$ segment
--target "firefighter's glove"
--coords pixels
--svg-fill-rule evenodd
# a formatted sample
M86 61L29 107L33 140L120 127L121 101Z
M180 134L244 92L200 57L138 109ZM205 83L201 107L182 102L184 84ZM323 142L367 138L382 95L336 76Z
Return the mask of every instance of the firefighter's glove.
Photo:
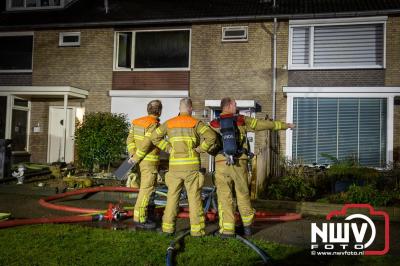
M286 127L289 129L293 129L297 126L295 124L291 123L286 123Z

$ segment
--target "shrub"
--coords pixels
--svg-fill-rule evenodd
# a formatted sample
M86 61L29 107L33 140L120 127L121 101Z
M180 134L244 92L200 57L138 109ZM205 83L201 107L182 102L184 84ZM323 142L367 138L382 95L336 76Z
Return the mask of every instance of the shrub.
M103 167L107 166L109 168L110 164L120 158L127 148L125 143L129 129L129 123L128 123L125 115L119 114L115 114L103 112L85 114L82 124L77 122L77 128L75 133L78 162L82 167L92 172L95 164Z
M330 166L326 172L327 178L331 183L331 192L336 191L335 184L339 181L343 181L346 183L352 183L363 184L365 180L366 182L375 185L379 181L380 173L376 169L359 165L357 157L350 157L343 160L339 160L335 157L328 154L322 153L321 156L326 158L332 162Z
M338 160L336 157L323 153L320 155L332 161L332 163L327 171L328 176L336 180L351 180L360 179L375 180L379 176L379 172L373 168L360 166L356 157L352 157L342 160Z
M309 184L303 176L298 175L294 176L290 175L289 176L285 176L281 178L278 182L271 184L268 189L268 198L272 199L283 200L294 200L299 201L312 199L316 193L315 189Z
M392 199L393 195L385 191L379 191L374 185L370 184L363 186L359 186L352 184L349 188L347 192L340 193L330 196L330 201L334 203L366 203L370 204L374 206L386 206Z
M386 169L382 172L382 178L378 181L380 181L380 187L383 187L388 190L400 190L400 162L392 162L392 163L388 165Z

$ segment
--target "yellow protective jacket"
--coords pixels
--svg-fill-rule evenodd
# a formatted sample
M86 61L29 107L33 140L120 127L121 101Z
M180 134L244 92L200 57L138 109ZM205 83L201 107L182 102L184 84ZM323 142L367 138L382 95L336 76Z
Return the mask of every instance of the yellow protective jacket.
M152 143L159 148L170 153L169 164L169 171L183 171L200 170L200 155L195 148L200 147L200 152L208 152L216 148L216 143L217 137L215 132L204 123L192 117L186 113L181 113L181 114L167 121L161 125L152 133L151 138ZM142 148L137 150L134 160L139 161L147 150L151 143L147 142ZM165 139L166 136L168 140Z
M149 115L133 120L126 143L129 155L131 156L135 155L138 150L143 150L145 143L152 143L149 141L152 133L159 125L159 119L155 116ZM159 157L160 149L153 145L150 145L150 147L146 147L147 151L144 155L142 159L141 165L159 165ZM146 142L146 138L148 141Z
M236 116L236 123L239 131L238 142L237 140L238 145L238 149L249 151L247 139L247 132L250 131L250 132L266 130L283 130L288 129L285 122L260 119L250 117L241 115L236 115L224 113L221 113L220 117ZM211 128L215 130L218 133L220 133L220 124L218 119L214 119L210 124ZM220 153L216 157L216 162L225 162L225 156ZM245 151L238 159L247 159L247 155Z

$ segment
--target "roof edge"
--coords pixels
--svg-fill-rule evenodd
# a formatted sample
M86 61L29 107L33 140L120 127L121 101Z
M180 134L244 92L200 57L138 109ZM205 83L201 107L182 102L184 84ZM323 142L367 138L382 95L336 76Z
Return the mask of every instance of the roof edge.
M54 23L44 24L28 25L6 26L0 26L0 30L36 29L57 28L70 28L93 27L109 27L128 26L149 25L172 24L197 23L218 22L229 22L250 21L271 20L275 18L288 20L291 19L302 19L325 18L352 17L388 15L400 14L400 9L390 9L388 10L376 10L368 11L346 12L313 13L299 14L279 14L247 16L212 17L196 18L172 19L137 20L136 20L93 22L75 23Z

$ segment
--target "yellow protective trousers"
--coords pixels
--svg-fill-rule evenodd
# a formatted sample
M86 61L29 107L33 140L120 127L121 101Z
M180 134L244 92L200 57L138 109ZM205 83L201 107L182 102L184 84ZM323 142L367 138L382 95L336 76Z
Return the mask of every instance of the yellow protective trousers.
M244 226L250 226L253 221L255 211L251 206L248 184L247 160L237 160L235 165L226 165L225 160L217 162L216 163L215 182L217 190L218 201L219 221L220 233L227 234L235 234L235 218L234 214L235 212L233 198L233 188L235 191L237 204L242 220Z
M146 222L147 218L147 210L150 198L155 189L155 181L157 177L157 172L158 166L146 163L147 162L142 162L139 166L140 177L141 181L140 184L140 188L134 209L134 214L133 218L135 222L139 222L142 223Z
M162 224L162 231L168 233L174 233L175 229L176 217L178 213L178 206L181 192L184 185L187 192L189 205L191 232L191 236L203 236L205 233L205 221L201 197L201 190L204 183L204 176L198 171L171 171L166 174L165 181L168 188L167 200L167 204L164 212Z

